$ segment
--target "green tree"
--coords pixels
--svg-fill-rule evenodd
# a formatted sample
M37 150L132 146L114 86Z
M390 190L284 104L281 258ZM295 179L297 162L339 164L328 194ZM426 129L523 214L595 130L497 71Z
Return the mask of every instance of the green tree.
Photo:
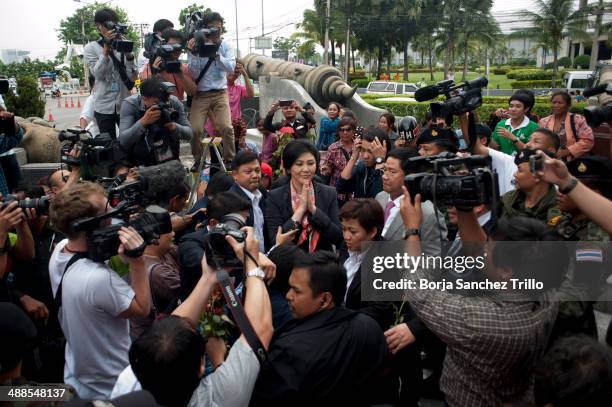
M607 34L610 43L612 31L612 23L604 21L604 16L609 15L612 10L612 3L606 2L602 0L597 0L597 3L586 4L586 2L580 2L582 3L576 12L574 20L571 24L572 36L589 42L592 46L589 69L594 70L599 58L599 37L603 34ZM593 31L587 31L587 28L591 28Z
M17 88L18 96L16 96L10 89L5 98L7 109L17 115L25 118L33 116L44 118L45 108L45 103L41 98L41 94L38 88L37 80L36 76L26 75L17 76Z
M27 60L20 63L12 63L6 65L0 62L0 75L4 75L8 77L31 76L37 78L40 73L46 71L54 71L54 63L51 61L41 61L37 59L33 61Z
M282 37L278 37L274 39L273 45L273 49L281 51L286 51L291 54L296 54L299 45L299 40L295 39L288 38Z
M418 25L417 25L423 3L423 0L396 0L391 15L395 18L394 26L396 27L394 36L396 49L403 51L403 80L408 81L408 67L409 69L408 55L409 43L415 39L419 32Z

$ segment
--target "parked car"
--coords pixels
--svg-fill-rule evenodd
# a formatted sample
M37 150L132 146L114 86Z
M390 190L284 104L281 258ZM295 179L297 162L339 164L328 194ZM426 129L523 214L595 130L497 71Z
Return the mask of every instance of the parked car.
M381 94L379 93L388 94L397 94L413 96L416 91L419 87L413 83L403 83L387 81L373 81L368 84L367 88L366 93L375 94Z
M578 90L583 91L584 89L589 87L589 81L593 74L593 71L569 71L564 74L563 79L563 87L569 92Z

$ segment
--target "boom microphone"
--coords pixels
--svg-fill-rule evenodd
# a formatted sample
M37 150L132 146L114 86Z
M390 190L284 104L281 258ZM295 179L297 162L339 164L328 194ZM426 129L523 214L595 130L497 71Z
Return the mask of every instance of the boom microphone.
M609 84L605 83L592 88L586 89L583 91L583 95L585 98L592 97L607 91L608 85Z
M419 89L415 92L414 97L416 101L421 102L430 100L435 98L440 95L440 88L436 85L431 85Z
M185 183L187 172L183 165L177 160L172 160L157 165L138 168L138 175L144 179L146 183L146 195L158 201L161 200L177 188L177 186Z

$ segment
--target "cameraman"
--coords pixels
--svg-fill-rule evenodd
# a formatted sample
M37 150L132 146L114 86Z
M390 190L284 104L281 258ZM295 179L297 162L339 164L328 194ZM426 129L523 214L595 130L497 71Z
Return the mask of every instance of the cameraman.
M140 88L140 94L130 96L123 103L121 109L121 121L119 141L121 146L127 153L133 165L141 165L148 166L175 159L179 159L180 139L191 139L192 132L185 114L182 103L174 96L170 96L168 90L164 88L164 82L162 78L156 77L143 81ZM171 108L178 113L178 120L163 123L162 111L159 104L166 101Z
M118 374L128 365L128 352L130 344L128 318L147 316L151 306L149 281L140 249L145 245L142 237L132 228L121 228L118 234L121 243L118 252L124 262L128 264L131 272L131 287L105 264L95 262L85 257L88 248L86 232L77 232L71 227L76 220L101 215L107 212L108 204L104 189L99 185L87 181L60 191L51 204L50 213L52 225L69 237L57 245L50 260L49 271L53 291L56 301L61 301L59 320L67 342L65 356L64 381L74 387L82 399L105 399L109 397ZM100 226L105 226L108 221L102 221ZM75 255L79 256L76 261L72 260Z
M14 164L17 164L17 169L19 169L18 165L11 150L18 145L22 141L24 134L23 128L16 123L13 114L1 109L0 110L0 122L7 131L7 133L5 133L0 130L0 154L5 154L10 157L11 166L14 167ZM6 176L3 169L4 166L0 166L0 193L6 196L10 193L10 191ZM9 128L14 126L14 132L8 132ZM7 174L13 178L15 174Z
M193 136L191 145L195 163L200 161L203 151L201 136L206 118L210 115L216 126L217 133L223 138L223 158L225 162L231 162L235 154L234 132L233 131L227 86L227 79L226 74L233 73L236 67L236 61L234 52L229 43L221 38L223 27L223 19L217 12L204 15L203 22L206 28L213 30L206 38L214 44L219 46L215 56L211 58L198 56L196 49L196 42L194 37L188 41L188 64L191 75L195 80L197 91L193 97L191 106L190 117L193 132Z
M111 49L110 43L115 39L120 39L120 35L108 26L116 25L119 19L115 11L106 8L96 11L94 18L95 24L103 38L87 44L84 49L84 57L89 70L95 78L96 88L94 99L94 116L101 133L109 133L113 139L117 138L115 125L119 125L119 111L123 100L129 96L134 84L131 82L137 78L137 70L134 56L131 52L121 53Z
M176 73L171 73L160 69L160 65L164 62L164 58L157 56L154 60L147 62L139 76L139 80L143 81L151 77L160 76L167 82L173 83L176 87L176 91L172 92L172 95L177 97L179 101L183 101L185 93L192 95L196 93L196 86L189 72L187 64L181 64L181 70ZM164 44L171 45L179 44L184 48L185 42L185 38L182 32L171 28L167 28L162 32L161 36L164 40ZM179 61L183 48L173 51L167 61Z

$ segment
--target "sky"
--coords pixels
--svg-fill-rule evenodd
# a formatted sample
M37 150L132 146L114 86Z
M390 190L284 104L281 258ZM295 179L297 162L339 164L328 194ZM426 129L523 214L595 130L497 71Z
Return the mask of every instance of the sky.
M60 20L73 14L75 10L90 2L86 0L79 2L72 0L53 0L45 2L37 0L0 0L0 6L2 10L2 21L0 25L0 49L15 48L30 51L32 58L53 59L63 45L57 38L57 32ZM237 4L238 34L240 54L244 56L249 52L249 37L261 36L262 31L262 2L264 14L263 27L266 34L272 32L269 36L288 36L295 31L295 24L301 21L304 9L313 7L313 0L211 0L198 2L220 13L226 20L226 37L236 48L236 17L235 4ZM147 23L151 26L158 18L166 18L178 25L178 16L181 9L195 2L194 0L111 0L111 4L120 6L127 11L132 23ZM508 11L529 8L534 0L495 0L493 12L506 19ZM512 24L517 18L510 18Z

